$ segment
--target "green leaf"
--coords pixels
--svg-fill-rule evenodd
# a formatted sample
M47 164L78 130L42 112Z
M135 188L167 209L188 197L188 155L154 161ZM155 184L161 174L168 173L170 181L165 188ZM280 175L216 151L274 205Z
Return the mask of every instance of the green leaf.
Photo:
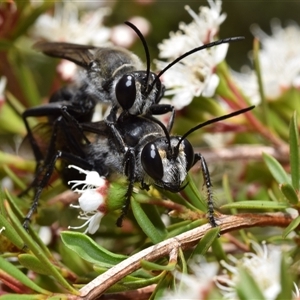
M233 208L242 209L256 209L260 210L275 209L281 210L289 207L288 203L259 200L245 200L247 201L242 201L233 203L229 203L221 206L220 208L223 209L229 209Z
M52 293L46 290L41 288L28 278L28 276L21 271L15 266L0 256L0 260L1 272L5 272L16 280L20 282L31 289L39 293L48 295Z
M155 224L152 223L152 222L147 215L140 204L132 196L131 201L131 208L137 222L143 231L150 239L154 244L156 244L164 240L164 236L161 232L157 230Z
M285 238L286 238L288 234L299 226L300 222L300 216L299 216L291 222L284 230L282 235L284 239Z
M99 245L89 237L87 235L77 232L63 231L65 232L61 232L61 237L64 244L70 249L77 253L83 259L92 263L106 267L111 267L119 263L128 257L126 256L112 253Z
M145 279L141 279L131 276L127 276L120 281L116 284L115 284L108 289L107 292L111 293L112 292L116 293L117 292L122 292L130 290L134 290L148 286L156 283L160 280L161 276L162 275L157 276Z
M3 228L5 229L0 234L4 236L19 249L21 249L24 247L24 243L23 241L18 234L11 224L9 223L7 219L4 215L0 214L0 229Z
M0 298L2 300L39 300L44 299L41 295L33 294L32 295L28 294L24 295L17 294L4 294L6 295L1 295ZM47 299L49 300L49 296Z
M17 207L15 209L18 215L17 217L9 206L8 207L7 212L13 226L17 233L26 245L26 248L31 250L34 255L39 259L41 263L47 271L48 275L52 275L57 281L61 285L66 289L71 292L76 294L77 290L73 288L61 274L54 265L53 262L54 259L49 251L45 245L42 248L40 245L40 239L38 238L36 232L34 235L30 225L29 231L30 231L32 235L30 235L24 229L21 224L19 220L19 211ZM9 199L10 203L14 203L11 196L7 193L6 193ZM34 241L33 236L35 239Z
M197 245L193 251L189 259L189 261L196 256L194 255L200 255L204 256L215 240L219 235L220 229L221 228L215 227L217 228L213 228L206 233Z
M173 226L173 223L169 228L169 232L166 238L170 238L178 235L184 232L191 230L200 226L207 223L207 219L198 219L198 220L191 222L190 220L181 222L179 224L182 226Z
M187 183L188 183L184 190L184 192L186 195L190 203L195 207L204 212L208 211L207 210L207 203L204 197L201 197L199 190L196 186L194 181L192 177L189 173L186 179Z
M211 246L212 250L213 253L217 260L217 261L221 261L222 260L227 261L228 259L224 249L223 245L220 240L221 239L214 239Z
M239 268L239 281L237 285L236 289L239 299L244 300L248 300L250 295L251 295L250 299L257 299L264 300L265 298L263 294L255 281L249 273L243 268Z
M20 254L18 257L19 261L22 265L28 269L40 274L48 275L49 274L48 269L46 269L42 263L34 256L30 254Z
M290 123L289 132L290 153L290 158L291 174L292 184L295 190L299 191L300 178L300 174L299 176L300 168L299 170L300 165L299 152L299 137L298 132L297 115L295 111L294 113Z
M21 170L28 171L34 171L36 163L32 161L28 161L16 155L11 154L0 151L0 165L2 165L6 164L10 166Z
M25 129L24 124L22 120L18 114L10 107L8 103L3 103L5 104L1 104L0 117L0 128L1 132L9 133L14 134L25 134Z
M151 262L143 260L142 262L141 260L141 265L144 269L149 270L160 270L173 271L175 268L176 264L170 264L164 265Z
M292 291L293 289L293 283L292 272L290 271L290 267L284 254L281 260L281 271L280 276L281 290L276 299L280 300L283 299L293 299Z
M131 276L127 276L123 279L122 280L120 284L126 287L127 290L133 290L147 286L151 284L153 284L157 283L161 276L162 275L157 275L159 276L151 277L153 278L143 279L135 278ZM133 280L134 279L136 280Z
M269 155L265 153L263 153L263 158L275 180L280 184L285 183L291 183L291 181L289 177L283 168L276 159Z
M166 290L169 289L170 285L173 280L173 278L172 276L168 276L169 272L165 271L163 271L160 275L160 279L156 286L154 291L150 297L149 300L158 300L162 298Z
M149 219L151 223L155 225L156 231L158 231L160 235L160 236L164 237L166 236L168 232L166 229L165 225L162 221L161 216L156 205L149 203L149 199L148 195L145 199L145 195L140 194L136 194L135 196L134 194L134 199L140 203L142 209L145 213Z
M23 93L26 98L27 102L30 106L35 106L41 103L41 99L37 86L36 82L33 76L32 71L27 65L26 67L26 59L27 58L23 57L22 53L17 50L12 53L11 65L17 78L20 85Z
M171 192L157 187L157 190L163 195L167 198L176 203L180 204L193 211L197 210L197 207L194 206L181 196L180 194ZM207 210L206 208L205 211Z
M280 189L283 194L291 204L297 204L298 202L298 197L295 190L292 185L288 184L282 184L280 187Z

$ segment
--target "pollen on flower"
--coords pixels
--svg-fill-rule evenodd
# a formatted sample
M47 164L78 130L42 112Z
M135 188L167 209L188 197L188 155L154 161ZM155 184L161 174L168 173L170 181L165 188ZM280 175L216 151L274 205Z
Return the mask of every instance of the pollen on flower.
M82 225L74 227L75 226L69 226L68 229L81 229L86 227L84 233L88 233L93 234L98 230L102 218L105 214L106 210L105 198L107 191L107 181L103 178L95 171L87 171L73 165L69 165L69 168L77 169L81 173L87 174L85 180L75 180L69 181L69 184L73 184L72 188L74 192L81 194L78 200L79 205L71 205L71 207L76 208L81 210L78 218L82 220L87 220ZM78 185L83 187L81 189L77 189Z

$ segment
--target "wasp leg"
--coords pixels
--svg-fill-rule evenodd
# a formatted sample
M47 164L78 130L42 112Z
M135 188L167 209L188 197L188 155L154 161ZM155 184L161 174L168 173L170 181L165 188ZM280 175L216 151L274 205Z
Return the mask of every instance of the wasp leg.
M79 150L81 149L75 141L75 137L71 132L70 128L76 130L76 134L79 134L82 139L89 145L90 142L85 135L81 126L77 120L70 113L70 106L62 105L61 102L56 102L26 110L23 114L23 118L28 134L28 138L30 143L37 163L36 170L36 177L35 179L26 190L22 192L19 196L21 196L28 193L30 189L36 185L36 179L41 172L43 160L47 162L51 156L55 151L55 142L58 130L59 127L64 134L66 139L73 148ZM48 150L45 159L33 135L28 123L27 118L33 116L45 116L43 115L54 116L58 117L54 120L53 133L50 142ZM85 155L82 151L77 155Z
M206 187L207 193L208 216L209 222L210 223L212 227L217 227L217 224L214 215L214 207L213 198L212 185L208 168L207 164L203 156L199 153L198 152L195 156L194 164L198 161L200 161L201 165L202 172L203 176L204 183Z
M133 191L134 184L136 180L136 177L135 172L136 174L135 165L135 154L133 149L128 149L125 154L124 163L125 161L125 173L128 177L129 184L125 195L124 205L122 207L121 214L118 219L117 218L116 224L118 227L122 227L122 223L124 218L128 213L129 208L130 204L130 201Z
M133 149L126 146L119 132L115 127L114 124L107 122L108 127L109 126L110 130L114 137L117 146L119 151L123 153L124 153L124 172L127 177L128 177L128 181L129 181L127 190L125 196L124 204L122 207L121 214L117 220L115 224L119 227L121 227L124 218L127 214L129 209L131 196L132 196L133 188L134 184L136 180L135 173L136 173L135 166L135 153Z
M55 120L61 116L62 116L71 122L76 126L81 133L82 131L81 126L77 120L84 116L88 112L81 111L70 102L66 101L60 102L52 102L45 105L40 106L28 109L24 112L23 112L22 116L28 135L29 141L31 145L35 158L37 162L42 161L44 157L34 137L31 129L26 118L31 117L38 117L47 116L51 120Z
M32 215L35 211L37 207L41 192L48 183L55 167L56 159L63 158L73 163L78 163L86 168L91 168L90 164L89 164L84 160L80 157L84 157L84 153L78 139L76 139L67 123L67 118L73 122L73 116L68 117L64 116L66 117L61 116L57 118L53 126L53 130L48 150L44 161L42 165L40 165L36 172L35 178L30 187L35 187L35 194L33 203L28 213L25 218L23 225L24 229L28 229L28 224ZM56 146L57 136L60 130L63 133L65 138L71 146L75 154L70 154L59 151L56 150L57 144ZM64 111L62 114L65 115Z
M40 196L43 190L47 185L55 168L56 161L59 159L63 159L70 162L71 163L81 167L85 169L93 169L93 165L92 167L86 160L81 158L81 157L61 151L57 151L52 157L48 164L45 167L43 171L44 175L40 174L41 176L40 180L38 182L33 202L27 214L24 219L23 226L25 230L28 230L29 224L30 221L33 214L37 209L38 204L39 202Z

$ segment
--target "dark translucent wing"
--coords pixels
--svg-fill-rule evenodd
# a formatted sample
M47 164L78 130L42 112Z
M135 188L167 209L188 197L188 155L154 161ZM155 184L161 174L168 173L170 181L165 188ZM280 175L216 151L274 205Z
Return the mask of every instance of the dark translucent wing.
M107 135L110 131L108 126L107 125L105 121L100 121L96 122L84 123L79 124L81 125L84 132L88 135L88 133L92 133L100 135L104 135L107 136Z
M73 62L78 65L84 68L88 68L90 64L94 59L94 55L89 51L97 49L97 47L86 45L58 42L38 42L32 46L34 49L40 51L49 56L54 57L66 59Z
M53 145L53 139L54 128L53 123L43 122L45 123L40 123L32 128L31 130L33 137L41 152L45 157L49 150L49 147L52 146L52 151L56 152L57 150L66 151L69 153L77 154L80 153L80 148L84 146L83 136L78 130L80 129L73 124L68 124L68 126L62 125L57 127L55 141ZM31 142L29 136L27 135L22 142L19 148L19 155L25 158L34 159L34 156L32 152Z
M53 125L52 127L50 123L39 123L39 124L32 128L32 134L41 152L45 155L49 146L53 129ZM34 161L34 155L32 149L30 140L28 135L26 135L26 136L23 140L19 148L18 154L22 157L28 159L33 159Z

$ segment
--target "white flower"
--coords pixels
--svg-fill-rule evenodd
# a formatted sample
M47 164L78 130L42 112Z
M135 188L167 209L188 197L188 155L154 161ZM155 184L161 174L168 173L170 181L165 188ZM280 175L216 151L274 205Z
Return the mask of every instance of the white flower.
M196 300L207 299L207 294L212 287L213 279L217 273L218 269L217 263L206 263L203 258L198 260L194 260L189 266L192 271L193 275L184 274L177 272L174 273L175 278L180 281L179 285L179 289L174 291L170 291L166 293L162 296L161 300L178 299L187 299L191 300L194 299Z
M131 46L138 37L138 36L134 30L125 24L122 24L115 26L112 28L111 35L111 40L115 45L127 48ZM136 26L142 34L144 36L145 36L149 33L150 29L150 25L149 21L142 17L136 16L128 20L130 22Z
M4 94L7 82L7 80L5 76L2 76L0 80L0 107L2 103L3 104L5 100L5 96Z
M78 218L87 221L80 226L74 227L69 226L69 229L79 229L87 227L84 233L88 233L93 234L98 230L102 218L105 214L106 209L105 202L105 198L107 190L107 181L103 178L95 171L86 171L74 165L70 165L67 167L77 169L81 173L87 174L85 180L73 180L68 182L68 184L72 184L72 189L76 192L81 194L78 200L79 205L71 205L71 207L81 209L81 211ZM77 189L78 185L83 187L81 189Z
M51 227L47 226L41 226L39 230L39 233L38 234L40 238L43 242L45 245L49 245L52 240L53 235L52 232Z
M253 25L251 28L253 35L258 38L261 44L261 49L259 52L259 59L262 79L265 96L267 100L274 100L281 96L283 92L293 87L299 89L300 87L300 27L294 23L284 28L283 28L278 20L272 20L271 25L272 35L270 36L263 32L258 25ZM244 68L241 73L237 73L233 72L233 76L238 84L242 87L244 92L250 99L253 104L260 103L260 98L256 75L254 71L248 68Z
M55 11L53 16L46 14L41 15L37 20L32 29L32 34L37 38L42 38L51 41L61 41L82 44L101 45L108 41L110 34L110 29L103 26L103 19L110 13L110 9L102 7L86 13L79 17L78 7L76 6L76 2L66 2L64 3L57 3L55 6Z
M294 281L293 286L294 284L293 298L295 299L299 299L300 297L300 291L298 287Z
M245 253L243 257L239 260L231 256L229 257L231 261L235 266L229 264L224 261L221 262L222 266L226 268L232 275L225 275L216 277L216 283L223 294L225 299L238 299L236 292L236 287L239 283L240 278L239 271L239 267L242 267L246 269L255 281L266 299L275 299L281 290L280 279L281 252L279 248L269 246L268 249L264 242L261 246L253 241L252 244L253 248L257 254L251 253Z
M207 97L212 97L219 83L219 79L215 72L216 65L223 61L227 53L228 44L223 44L218 46L202 50L188 56L173 66L162 75L162 80L167 89L165 95L173 95L172 103L176 109L180 109L187 105L192 101L193 97L197 97L202 94ZM200 7L199 16L187 6L185 8L192 17L195 20L189 24L180 23L179 28L181 30L174 33L170 33L170 38L159 45L160 57L168 60L167 62L157 61L157 65L158 69L162 70L171 62L183 54L197 47L199 47L214 40L219 30L219 26L225 21L226 15L221 13L221 8L222 2L209 0L210 8L206 7Z

